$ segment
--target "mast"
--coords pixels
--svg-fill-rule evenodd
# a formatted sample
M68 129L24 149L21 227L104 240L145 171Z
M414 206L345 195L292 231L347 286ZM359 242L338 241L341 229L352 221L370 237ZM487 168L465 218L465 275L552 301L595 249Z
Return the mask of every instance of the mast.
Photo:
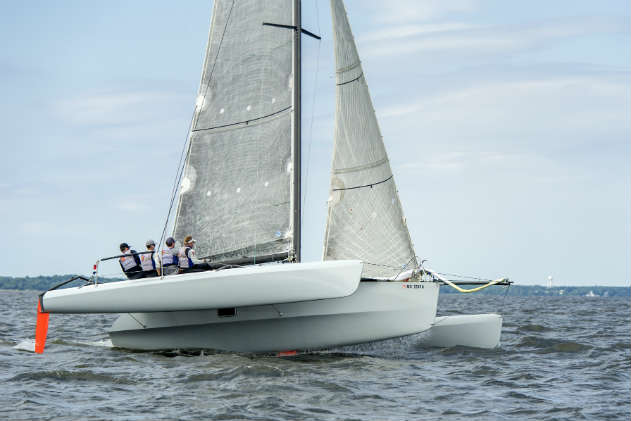
M294 260L299 263L301 259L301 37L302 33L301 18L301 0L294 0L293 7L293 25L295 28L294 33L293 52L293 95L292 154L293 170L292 197L292 210L293 246Z

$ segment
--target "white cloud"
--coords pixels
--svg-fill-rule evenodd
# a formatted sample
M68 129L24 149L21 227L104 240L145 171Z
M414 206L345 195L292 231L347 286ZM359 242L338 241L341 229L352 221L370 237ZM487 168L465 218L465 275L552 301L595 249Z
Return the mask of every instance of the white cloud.
M478 133L510 127L515 131L547 128L556 130L598 128L599 124L617 122L620 127L629 126L625 118L624 105L628 98L625 82L586 76L513 81L482 84L442 93L406 104L383 108L378 117L386 119L408 116L424 123L447 128L451 125L456 132L467 133L467 128L476 127L482 129ZM595 104L600 108L594 109Z
M416 21L425 21L438 18L451 13L461 13L474 11L477 7L477 1L473 0L397 0L389 2L377 2L374 7L379 21L387 23L398 23Z
M438 23L436 24L414 25L410 24L406 25L398 25L379 30L374 31L361 35L358 39L362 42L367 42L382 41L386 40L390 41L398 39L411 37L419 35L434 34L474 29L479 26L462 23Z
M120 92L88 95L62 100L55 104L56 111L62 118L72 124L87 125L122 125L143 122L149 119L157 119L156 114L166 106L176 100L181 100L181 96L166 92Z
M467 53L484 54L521 50L547 44L552 41L579 36L585 34L592 34L626 30L619 19L589 18L574 18L533 24L513 25L473 25L456 22L446 22L426 25L420 24L396 25L379 30L359 38L363 45L361 49L363 57L399 56L424 51L462 50Z
M423 156L413 161L407 162L396 166L396 169L399 169L404 172L418 173L427 171L446 172L459 172L467 165L467 155L462 152L450 152L441 154L427 155Z

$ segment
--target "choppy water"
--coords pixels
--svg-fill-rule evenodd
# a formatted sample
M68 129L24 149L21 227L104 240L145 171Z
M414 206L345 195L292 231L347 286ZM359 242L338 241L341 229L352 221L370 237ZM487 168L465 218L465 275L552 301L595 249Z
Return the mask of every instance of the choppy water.
M46 354L32 354L36 299L35 292L0 291L0 419L94 420L197 419L368 420L630 420L630 400L631 376L630 307L627 299L571 297L507 297L502 310L505 318L501 349L488 351L465 348L438 349L419 346L419 336L288 358L209 352L197 355L138 353L111 348L105 332L115 316L51 315ZM442 295L439 302L439 314L476 313L501 310L502 298L486 296Z

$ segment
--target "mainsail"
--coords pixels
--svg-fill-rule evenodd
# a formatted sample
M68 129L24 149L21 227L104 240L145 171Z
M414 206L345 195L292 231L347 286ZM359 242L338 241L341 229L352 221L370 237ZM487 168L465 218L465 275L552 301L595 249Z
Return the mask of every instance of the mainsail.
M371 278L395 276L405 268L413 268L417 266L415 255L404 217L388 159L344 6L343 0L331 0L333 20L336 67L336 115L334 153L332 166L331 183L324 251L324 260L360 259L365 263L363 276Z
M192 234L196 239L197 255L221 261L244 256L253 258L288 252L292 248L291 203L290 197L293 170L291 141L292 137L292 41L295 31L262 25L266 22L292 24L292 0L215 0L210 34L181 186L174 231L176 239Z

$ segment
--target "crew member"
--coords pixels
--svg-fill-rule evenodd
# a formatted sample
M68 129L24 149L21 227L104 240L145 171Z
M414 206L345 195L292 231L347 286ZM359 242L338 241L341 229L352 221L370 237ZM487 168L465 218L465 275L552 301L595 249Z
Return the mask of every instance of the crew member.
M165 242L167 248L162 250L161 258L162 270L165 275L168 275L178 273L178 250L174 249L176 243L173 237L168 237Z
M184 244L179 250L178 255L178 259L179 273L189 272L195 269L204 269L200 266L205 266L204 263L196 259L194 249L195 241L189 234L184 240Z
M141 261L136 251L131 249L127 243L120 243L120 251L124 255L120 257L119 262L123 271L128 279L137 279L142 278L143 274L142 272Z
M145 253L141 254L141 266L143 273L143 277L147 278L154 277L160 274L159 269L156 264L155 257L155 242L152 240L148 240L146 243L146 248L149 253Z

